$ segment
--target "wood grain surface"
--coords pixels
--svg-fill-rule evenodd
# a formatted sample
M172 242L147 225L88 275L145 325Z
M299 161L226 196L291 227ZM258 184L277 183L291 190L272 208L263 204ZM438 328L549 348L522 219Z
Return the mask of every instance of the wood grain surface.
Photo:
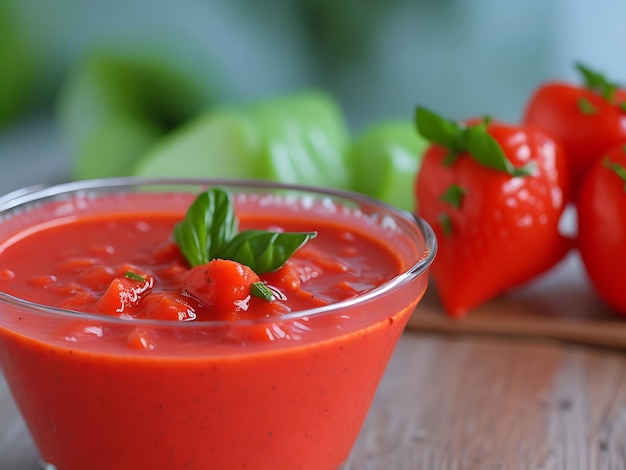
M352 468L362 470L388 469L439 470L614 470L626 468L626 361L623 353L615 350L597 349L548 341L465 337L453 338L407 333L399 344L380 387L354 453Z

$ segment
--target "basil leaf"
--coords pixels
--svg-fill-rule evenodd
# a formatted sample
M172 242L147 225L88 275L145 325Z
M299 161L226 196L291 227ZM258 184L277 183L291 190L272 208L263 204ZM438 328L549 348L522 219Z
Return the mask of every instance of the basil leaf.
M134 272L129 270L125 274L125 278L136 281L141 282L143 282L147 279L145 277Z
M247 265L258 274L273 271L281 267L293 253L307 241L317 236L317 232L272 232L261 230L247 230L238 234L226 245L216 253L216 258L229 259Z
M174 226L174 240L192 266L204 264L216 258L232 260L248 266L258 274L275 270L281 267L293 253L309 240L317 236L317 232L275 232L260 230L248 230L238 233L238 224L230 194L220 189L212 189L200 194L189 208L183 220Z
M250 288L250 292L253 296L261 298L269 302L273 302L276 298L275 295L272 291L267 285L260 281L259 282L255 282L251 284Z
M173 233L175 241L190 264L194 266L206 263L215 257L215 253L237 233L238 225L230 195L221 189L213 188L200 194L189 208L183 221L176 224Z

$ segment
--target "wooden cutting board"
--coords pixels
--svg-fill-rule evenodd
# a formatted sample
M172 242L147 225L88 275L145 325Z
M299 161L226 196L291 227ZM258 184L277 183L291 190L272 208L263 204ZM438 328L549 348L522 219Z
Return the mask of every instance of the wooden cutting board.
M435 286L431 284L424 298L410 319L407 327L415 330L442 332L454 334L481 334L545 338L626 350L626 316L620 316L613 312L598 299L584 273L582 263L577 253L573 252L549 272L525 286L516 289L506 295L493 300L471 312L464 319L452 319L445 314L437 298Z

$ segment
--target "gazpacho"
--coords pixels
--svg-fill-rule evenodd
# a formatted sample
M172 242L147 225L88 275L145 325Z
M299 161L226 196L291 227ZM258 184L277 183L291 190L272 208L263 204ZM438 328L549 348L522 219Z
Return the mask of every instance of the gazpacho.
M118 179L49 189L0 204L0 366L43 459L60 470L105 469L338 469L346 462L394 346L427 285L427 273L436 248L429 226L405 213L360 196L259 183L153 182Z

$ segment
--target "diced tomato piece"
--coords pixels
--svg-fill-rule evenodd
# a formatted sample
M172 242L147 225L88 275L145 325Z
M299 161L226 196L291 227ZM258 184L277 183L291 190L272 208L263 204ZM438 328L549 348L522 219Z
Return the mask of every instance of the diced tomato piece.
M117 277L127 277L128 272L134 275L148 279L151 278L151 274L139 267L129 263L125 263L118 266L115 271Z
M73 257L65 260L57 264L57 267L60 272L79 272L98 263L95 258L87 257Z
M264 342L269 342L271 339L271 334L269 333L268 326L264 324L252 325L245 327L236 327L225 333L223 340L237 344L246 344Z
M196 314L195 310L189 301L183 296L174 292L164 292L160 293L152 293L144 297L142 304L142 312L141 317L146 318L162 320L179 321L188 321L196 319Z
M105 330L104 326L88 321L84 321L76 321L69 324L63 323L63 325L57 332L58 337L62 338L69 343L77 343L91 341L101 338L104 334Z
M340 251L341 255L344 257L348 258L352 258L360 255L362 253L360 253L358 248L352 245L347 245L349 246L342 247Z
M162 264L171 262L173 260L183 260L184 258L178 246L174 242L173 240L169 240L159 245L151 252L150 256L151 260L152 260L158 264Z
M64 282L66 283L58 282L53 282L44 286L48 291L53 293L62 297L70 297L78 293L86 292L85 289L79 284L75 282Z
M300 339L304 330L297 328L293 321L285 322L276 321L278 322L271 322L255 325L239 326L234 328L225 334L225 339L241 344L278 341L290 341Z
M331 303L328 299L321 298L310 292L302 289L295 292L296 296L306 302L306 308L314 308L321 307L327 305Z
M179 279L190 269L183 264L179 262L174 262L161 268L156 271L157 274L161 279L169 281L172 280Z
M100 245L95 245L88 247L87 251L88 253L98 257L107 256L115 253L115 248L113 245L105 244L98 244Z
M112 268L98 264L90 267L81 272L78 277L79 281L85 286L91 289L98 290L104 290L111 282L115 276L115 272Z
M142 297L151 291L153 284L153 279L148 277L141 281L122 277L116 277L111 282L101 298L98 301L99 308L103 313L111 315L119 315L133 310L139 303Z
M57 277L53 275L41 275L43 276L38 276L30 278L28 282L31 285L37 287L46 287L51 285L57 282Z
M330 272L340 273L348 271L348 266L342 262L337 259L333 259L328 257L321 257L315 260L316 264L325 271Z
M5 268L4 269L0 269L0 280L9 280L14 278L15 276L15 274L11 269Z
M80 311L84 311L90 306L94 304L97 300L95 295L87 291L78 291L73 295L61 301L57 306L64 309Z
M259 276L247 266L231 260L215 259L207 263L193 268L185 274L183 282L183 289L205 304L217 310L228 312L234 311L247 310L251 284L259 281Z
M349 296L358 294L358 290L353 287L349 282L345 281L341 281L336 284L337 289L346 292Z
M136 328L129 333L127 339L127 343L131 348L141 350L154 350L156 347L156 345L148 333L142 329Z
M319 250L306 246L299 250L299 257L303 259L307 259L311 261L320 268L328 272L335 273L342 273L348 271L348 266L335 257L330 257Z
M297 291L301 286L302 282L299 271L295 264L288 261L282 267L275 271L263 274L262 277L267 283L279 289L289 291Z
M277 316L291 312L291 310L285 303L278 299L272 301L268 301L262 298L256 297L252 297L250 302L251 308L250 310L254 312L247 315L246 316L242 315L242 318L253 318Z

